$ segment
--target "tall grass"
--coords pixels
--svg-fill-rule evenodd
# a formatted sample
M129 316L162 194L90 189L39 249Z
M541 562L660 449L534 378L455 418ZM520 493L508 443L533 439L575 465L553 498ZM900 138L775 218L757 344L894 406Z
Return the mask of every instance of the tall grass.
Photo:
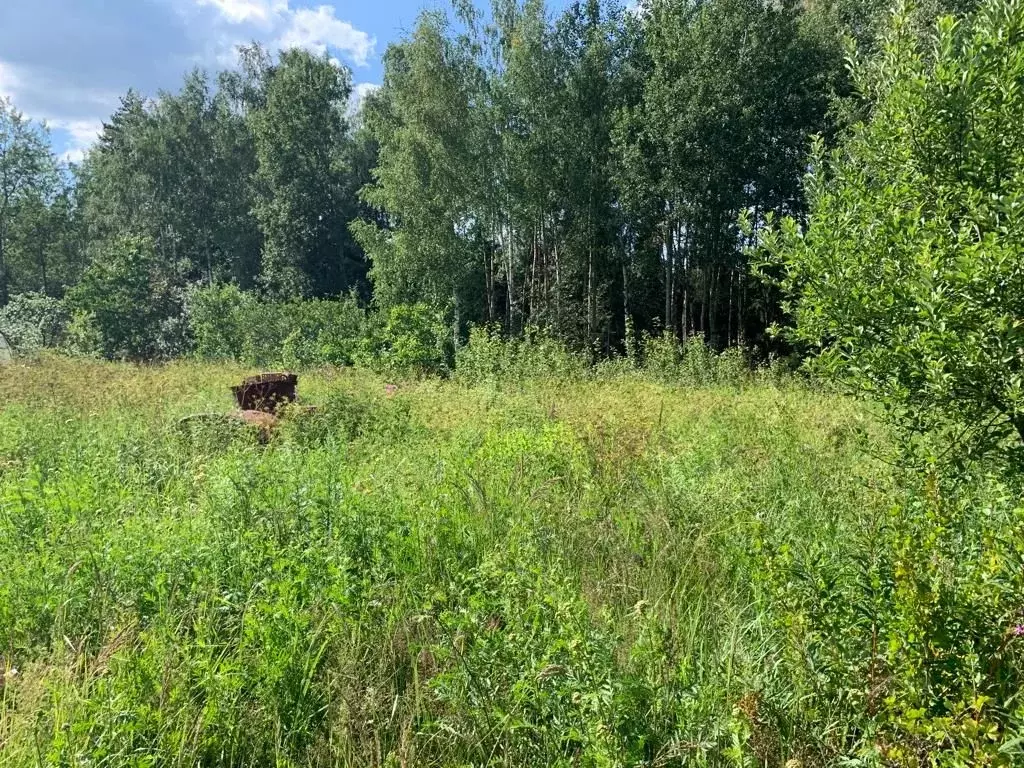
M266 447L242 435L182 431L180 416L231 407L227 388L243 369L194 363L144 367L46 359L0 370L0 749L4 765L275 766L548 765L1009 765L1020 759L1022 638L1024 523L1017 486L994 474L950 481L937 471L921 482L871 457L888 438L856 404L802 387L682 388L637 376L556 381L539 377L513 389L431 380L392 384L362 371L327 369L302 373L301 394L321 410L285 424Z

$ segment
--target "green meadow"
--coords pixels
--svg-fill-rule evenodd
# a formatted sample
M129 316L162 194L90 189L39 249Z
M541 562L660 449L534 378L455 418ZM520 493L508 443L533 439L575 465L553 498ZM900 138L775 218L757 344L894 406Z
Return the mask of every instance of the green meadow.
M46 358L0 368L0 752L4 766L626 766L1012 765L1020 762L1021 702L1024 517L1017 486L996 474L900 473L887 459L888 434L862 405L801 382L753 377L727 385L668 385L631 373L538 379L502 385L435 380L395 382L352 368L302 371L299 397L319 410L285 419L265 446L243 428L182 426L182 416L231 410L230 386L248 372L240 367L192 363L141 366Z

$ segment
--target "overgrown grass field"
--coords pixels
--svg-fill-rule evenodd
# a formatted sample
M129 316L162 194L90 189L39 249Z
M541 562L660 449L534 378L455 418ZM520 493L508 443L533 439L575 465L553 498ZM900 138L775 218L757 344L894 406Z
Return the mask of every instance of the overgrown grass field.
M181 416L232 408L229 387L249 371L188 362L149 368L48 358L0 368L0 762L5 766L412 766L483 765L646 766L1020 765L1024 706L1019 694L1024 660L1024 518L1019 487L996 472L901 474L886 462L889 439L864 406L807 385L749 381L718 387L672 386L629 374L478 386L450 381L393 382L349 368L301 372L300 395L320 411L285 423L265 447L243 431L182 429Z

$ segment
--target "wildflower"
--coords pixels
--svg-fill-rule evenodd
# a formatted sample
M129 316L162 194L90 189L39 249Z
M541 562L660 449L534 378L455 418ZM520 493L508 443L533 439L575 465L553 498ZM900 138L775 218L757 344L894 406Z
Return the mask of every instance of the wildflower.
M1011 635L1015 637L1020 637L1024 636L1024 624L1018 624L1011 629Z

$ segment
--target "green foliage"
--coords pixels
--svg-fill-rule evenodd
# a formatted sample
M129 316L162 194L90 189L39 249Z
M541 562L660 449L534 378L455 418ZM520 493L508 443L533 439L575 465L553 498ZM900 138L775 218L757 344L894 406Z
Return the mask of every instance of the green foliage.
M312 412L304 412L301 405L283 411L283 422L276 436L280 440L294 443L306 449L327 446L337 447L342 444L358 440L383 443L415 437L419 427L414 421L407 401L383 390L373 394L339 388L330 392L322 403L318 403Z
M49 145L49 137L45 125L35 123L20 113L6 96L0 96L0 308L10 299L10 290L16 259L25 248L25 227L30 217L25 211L46 208L46 198L57 185L58 165Z
M740 212L799 214L804 206L799 189L811 135L829 128L828 103L832 74L843 67L838 40L826 41L807 22L819 5L775 4L749 0L724 0L702 3L655 0L643 4L642 42L633 56L633 94L617 113L613 129L615 160L611 170L635 246L627 261L634 274L632 290L648 297L646 328L659 326L685 338L699 333L716 349L735 343L751 343L750 332L763 322L765 306L756 307L736 224Z
M430 725L430 733L484 733L503 722L490 749L498 749L508 765L560 765L571 758L586 765L614 764L619 752L619 734L613 730L618 685L615 676L615 636L609 623L593 616L571 579L556 562L546 569L521 565L522 561L537 562L536 552L521 552L492 555L454 580L444 606L438 609L435 622L453 641L450 648L434 646L430 660L442 670L431 682L438 703L448 711ZM465 745L476 752L486 746L482 743Z
M797 349L816 348L818 369L879 400L905 431L939 435L922 447L988 449L1024 435L1024 276L1020 189L1024 189L1024 9L1014 0L988 0L968 23L947 18L922 37L920 12L900 9L877 46L870 42L874 0L795 5L736 0L643 0L632 13L591 0L549 20L543 2L499 0L488 17L459 1L457 25L432 12L386 54L384 83L350 133L345 111L351 76L324 55L245 48L212 96L201 74L151 102L129 93L83 165L75 194L54 185L44 135L0 102L0 329L22 349L58 344L81 355L151 360L194 350L199 359L145 367L44 355L0 374L0 747L5 765L742 766L917 768L1004 768L1024 761L1024 489L1020 474L975 462L910 474L877 458L907 444L861 405L787 375L786 358L754 372L744 351L780 307L747 279L744 246L776 213L791 216L762 236L770 275L789 297ZM301 402L283 407L272 430L259 431L226 412L243 366L303 367ZM850 98L836 40L848 30L877 53L855 69L860 97ZM376 312L360 308L367 262L356 242L372 257ZM808 134L822 130L805 193L799 188ZM43 290L7 303L9 285ZM838 152L824 146L849 127Z
M381 92L370 98L366 124L380 148L373 181L361 194L370 205L386 215L354 224L353 231L373 262L372 277L377 301L382 307L425 301L438 308L461 298L477 262L474 245L474 228L466 223L473 214L470 204L478 189L481 157L472 143L478 132L469 104L476 72L464 46L449 37L446 20L438 13L424 13L407 41L389 49L385 56L385 81ZM388 226L391 221L401 221L400 227Z
M867 712L872 720L846 735L858 743L858 757L868 764L911 766L1014 766L1022 754L1017 737L1024 713L1019 698L1024 620L1020 599L1024 585L1024 538L1020 535L1023 510L993 478L940 478L934 475L923 480L909 479L912 490L904 501L859 522L850 545L828 553L819 543L805 542L797 548L774 532L761 528L754 544L765 569L756 574L787 647L785 663L794 672L794 684L814 692L798 711L794 729L820 734L832 722L852 723L859 713Z
M229 284L194 289L187 300L187 317L194 343L193 351L199 358L215 360L235 360L252 365L318 366L351 364L366 323L365 313L353 295L337 300L317 299L274 301Z
M65 302L42 294L28 293L13 296L8 304L0 308L0 331L17 353L22 354L36 352L44 348L56 348L63 341L70 318Z
M527 329L522 337L505 337L498 326L479 326L471 329L468 343L458 349L456 356L456 377L467 384L489 383L493 385L550 380L569 382L586 379L613 380L647 377L660 382L692 386L739 385L752 381L753 373L741 349L731 348L719 353L709 348L701 336L693 336L684 345L671 333L654 336L644 333L636 340L635 359L615 358L592 366L584 354L572 351L561 341L542 329ZM761 375L777 382L786 376L777 370Z
M65 289L77 282L84 267L85 256L80 235L81 216L73 188L67 186L65 178L48 178L43 181L43 186L21 199L13 210L13 220L10 227L6 258L8 263L11 287L20 292L36 292L53 296L60 296Z
M555 338L546 329L528 328L521 338L505 338L499 326L478 326L471 328L468 342L457 350L455 364L457 379L470 384L492 383L497 384L546 379L570 381L582 379L586 375L587 363L583 356L569 350L563 342Z
M244 116L223 89L212 91L206 76L194 71L185 78L179 93L163 92L151 101L131 90L105 125L97 145L88 153L79 172L78 194L92 259L103 259L107 245L125 237L147 237L162 259L175 262L173 268L182 282L234 279L247 286L254 282L261 237L250 211L254 207L251 180L257 160Z
M678 375L683 356L683 347L674 334L664 332L659 335L642 335L640 339L640 348L643 369L654 377L666 380Z
M279 62L263 71L262 103L249 115L257 160L255 214L265 238L261 278L265 287L279 299L334 295L358 286L366 274L362 253L354 246L346 226L356 215L355 201L346 179L345 143L347 130L344 113L351 90L350 71L335 64L325 52L319 57L299 48L282 51Z
M450 333L437 313L426 304L396 305L372 317L364 336L360 341L354 355L356 363L372 370L399 376L418 376L443 374L447 372L450 354Z
M936 430L968 452L1002 446L1009 436L1024 441L1024 276L1021 192L1024 187L1024 94L1013 85L1024 76L1024 11L1018 3L990 0L966 23L943 17L926 40L915 34L905 11L894 16L879 59L861 69L858 85L875 104L870 121L857 126L843 148L829 155L818 145L806 185L812 214L806 228L787 218L763 240L796 322L790 337L819 351L816 368L883 402L894 421L913 434Z
M359 213L355 195L373 161L372 147L350 140L344 115L351 86L348 71L329 60L299 50L285 51L276 61L257 46L239 51L243 71L222 74L215 90L198 71L187 77L180 91L148 99L129 91L78 171L72 221L81 223L86 248L92 272L101 271L110 251L129 238L152 243L154 269L176 299L160 307L169 314L139 330L157 335L133 340L131 350L108 350L108 354L167 355L182 347L170 337L181 332L180 298L200 284L210 285L231 282L250 290L261 276L281 301L309 294L325 296L364 286L365 268L362 255L347 232L347 223ZM310 357L310 350L299 349L299 357ZM93 312L102 325L103 311Z
M258 334L261 329L259 321L260 302L255 294L243 291L233 284L226 284L195 288L189 295L186 306L189 324L195 342L194 351L199 358L215 360L229 360L238 357L245 359L247 351L255 346L248 336Z
M800 184L810 132L834 136L849 91L841 39L846 32L870 45L877 0L772 5L750 0L644 0L631 11L606 0L573 3L553 15L542 0L499 1L486 8L458 1L451 12L428 11L385 53L383 82L352 114L352 74L326 53L293 48L273 54L256 44L237 49L237 66L211 76L197 70L186 75L178 89L149 95L128 90L83 161L61 173L45 132L4 102L0 129L0 306L13 293L36 291L60 297L125 239L150 241L175 312L195 285L234 284L281 301L357 293L363 302L384 309L423 302L444 315L456 341L472 326L498 323L507 335L524 335L534 326L605 361L634 354L639 332L665 327L684 339L700 332L716 351L733 344L768 351L763 326L778 314L778 297L749 281L736 215L747 210L759 226L767 212L803 213ZM183 318L169 313L143 330L157 334L106 354L168 356L183 348ZM317 357L298 336L283 347L285 361Z
M77 309L72 315L65 331L64 350L72 355L90 358L102 356L104 345L104 337L94 314Z
M81 280L68 295L68 301L73 310L89 314L102 337L102 353L109 358L144 359L173 356L185 352L187 341L182 319L182 299L177 276L155 251L152 241L145 238L121 238L105 250L102 258L95 259L86 270Z
M302 375L301 395L319 410L291 409L267 446L240 432L186 440L177 425L183 415L228 409L239 368L193 363L135 366L49 357L0 376L0 730L9 766L107 761L112 764L465 765L620 765L965 767L1017 765L1024 720L1019 692L1024 681L1024 530L1019 479L988 475L906 476L867 454L888 438L856 404L825 392L751 385L739 392L655 384L646 379L538 381L519 390L409 381L396 387L355 369Z
M672 333L664 333L659 336L644 334L641 341L643 371L659 381L700 386L711 385L739 385L751 379L751 368L741 349L733 347L718 353L710 348L700 334L688 338L685 344L681 344Z
M408 37L387 50L383 87L367 102L366 127L379 146L378 165L362 196L370 208L352 230L371 258L374 293L381 306L421 301L452 311L457 325L500 323L506 333L519 334L536 325L579 348L595 349L608 358L626 342L628 317L648 329L659 323L684 337L700 331L715 348L752 342L767 314L748 283L736 220L740 210L795 212L802 208L799 184L810 134L826 127L829 92L842 68L841 45L802 28L805 12L797 5L772 6L750 0L722 0L696 5L671 1L646 3L633 14L599 1L572 4L551 20L542 2L498 3L489 15L460 3L456 21L436 11L423 14Z

